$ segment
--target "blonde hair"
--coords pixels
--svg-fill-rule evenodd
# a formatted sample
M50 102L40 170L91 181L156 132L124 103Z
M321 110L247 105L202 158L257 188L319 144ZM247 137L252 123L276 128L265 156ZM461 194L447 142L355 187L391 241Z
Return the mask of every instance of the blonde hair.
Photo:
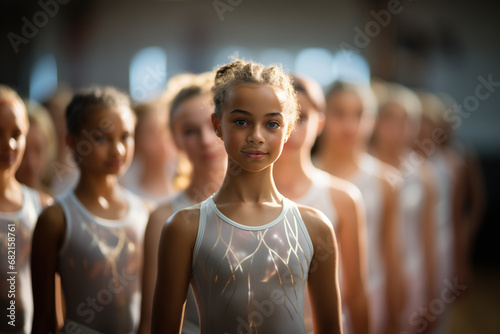
M379 105L379 113L383 113L385 108L386 107L391 104L395 104L403 108L407 115L414 123L419 124L422 116L422 105L417 95L410 89L402 85L394 83L383 83L378 81L375 85L374 91L378 93Z
M55 127L49 112L47 109L38 103L33 101L27 101L26 105L29 123L30 123L30 127L37 126L44 137L46 141L47 157L47 165L46 165L42 175L42 182L45 187L50 187L52 175L49 168L50 164L55 160L57 151L57 143L55 131Z
M28 121L26 110L26 107L23 101L20 97L15 90L5 85L0 84L0 105L5 104L11 104L15 108L19 108L23 111L26 116L26 121ZM27 132L28 128L26 128Z
M434 94L427 91L418 91L417 94L422 106L422 115L430 120L435 126L439 126L443 119L444 114L446 110L446 106L441 99L440 99Z
M280 89L285 95L285 99L281 102L284 113L289 122L288 127L288 133L290 133L298 118L298 103L296 93L292 83L292 78L283 71L282 67L278 65L266 66L257 63L240 60L236 60L219 68L215 75L214 85L212 89L215 110L214 112L217 117L221 117L222 108L228 103L228 98L232 90L243 85L266 85Z
M361 101L363 107L363 111L372 114L376 114L377 110L377 99L375 95L370 86L366 85L361 85L345 81L336 81L328 90L326 94L326 99L327 105L331 98L331 97L336 95L340 93L353 93L357 95Z

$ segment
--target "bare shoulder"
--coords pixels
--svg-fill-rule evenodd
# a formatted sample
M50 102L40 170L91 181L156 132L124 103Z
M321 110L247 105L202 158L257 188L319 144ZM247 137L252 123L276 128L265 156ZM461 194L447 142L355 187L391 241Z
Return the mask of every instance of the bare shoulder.
M66 221L64 213L62 208L58 202L45 208L41 213L38 219L35 229L35 235L37 235L47 239L61 241L63 240L66 229Z
M308 232L313 240L315 239L313 237L325 235L325 233L332 233L333 231L332 223L330 221L322 212L314 208L307 206L296 204Z
M151 212L149 219L148 225L148 229L151 226L162 226L173 213L173 209L170 203L168 202L166 203L161 205Z
M166 222L163 228L164 232L162 233L173 233L185 236L190 237L196 238L199 222L200 216L200 204L199 204L180 210L171 215Z
M333 176L332 176L330 185L332 200L335 206L337 207L352 206L356 203L362 201L362 195L358 187L352 183L343 179Z
M54 202L53 197L48 194L42 191L38 190L38 194L40 199L40 203L42 207L46 207L53 204Z

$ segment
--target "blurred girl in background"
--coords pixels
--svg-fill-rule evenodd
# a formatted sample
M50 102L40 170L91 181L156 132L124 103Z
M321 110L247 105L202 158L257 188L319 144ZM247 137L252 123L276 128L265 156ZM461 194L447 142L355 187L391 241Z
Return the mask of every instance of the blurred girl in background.
M400 242L404 251L403 255L406 285L408 294L407 303L401 321L401 329L411 333L422 333L424 329L429 332L432 322L427 328L423 328L413 320L412 314L419 311L420 307L429 305L432 300L437 297L435 288L436 258L435 204L437 199L435 185L437 181L434 170L427 160L419 156L411 147L418 135L421 121L421 105L417 96L410 90L398 84L376 82L374 90L378 92L379 110L372 143L372 153L382 161L400 170L399 209L399 229L401 233Z
M111 87L93 87L78 92L73 98L66 111L67 143L72 150L80 171L80 178L75 188L69 190L58 198L57 203L43 211L38 220L34 233L31 265L34 303L33 333L58 333L55 319L56 307L55 274L60 273L66 311L63 332L96 333L131 333L137 329L140 305L140 289L139 285L142 259L143 235L149 212L143 200L120 186L117 177L125 171L133 158L135 117L131 109L128 97Z
M0 239L1 243L0 254L2 258L0 262L0 304L1 310L0 333L30 333L33 308L30 271L29 272L32 234L39 213L43 207L51 203L52 199L46 194L22 184L14 178L16 171L20 165L26 146L26 139L29 129L29 122L24 103L15 91L6 86L0 85Z
M311 206L323 212L329 219L333 225L338 241L340 256L339 279L342 296L343 326L344 332L363 334L370 333L370 324L366 288L367 271L366 252L366 226L361 195L358 189L353 185L314 167L311 160L311 149L319 133L323 130L324 122L325 99L321 87L312 80L294 76L294 87L297 93L299 105L299 119L292 133L284 146L283 153L275 164L274 177L278 190L285 196L300 204ZM311 309L307 298L304 307L306 328L309 334L313 332L312 324Z
M21 163L16 173L16 177L18 181L27 185L32 188L47 192L51 192L52 172L51 168L57 152L57 146L55 128L49 113L43 106L35 102L27 102L27 112L30 125L28 134L26 140L26 149Z
M366 153L367 144L372 133L376 109L376 102L373 93L368 87L342 82L337 82L331 87L326 95L325 129L320 137L318 150L315 156L315 162L318 167L333 175L347 180L355 184L361 191L366 210L367 225L368 273L368 291L371 316L375 334L397 333L406 292L404 285L397 217L397 186L393 177L399 172Z
M203 201L219 189L226 171L227 156L222 143L216 135L213 129L211 119L213 108L211 90L213 83L214 73L210 72L191 77L189 81L183 82L184 86L173 99L170 104L170 128L176 145L180 152L186 155L191 165L190 179L187 188L159 207L151 214L146 231L144 256L143 285L140 333L151 333L151 314L153 302L154 287L156 282L158 255L158 246L163 225L170 216L177 211ZM191 289L189 289L184 314L182 333L188 334L200 332L197 306Z

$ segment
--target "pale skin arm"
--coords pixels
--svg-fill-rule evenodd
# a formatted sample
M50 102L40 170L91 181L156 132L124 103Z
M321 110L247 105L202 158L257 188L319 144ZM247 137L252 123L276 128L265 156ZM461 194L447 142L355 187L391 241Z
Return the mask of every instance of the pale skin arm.
M154 291L156 282L158 258L158 249L163 226L167 219L172 213L172 208L168 205L164 205L156 210L150 215L145 234L144 245L142 281L141 321L138 330L138 334L146 334L151 333L151 318L152 312Z
M318 211L307 207L299 207L300 212L314 247L314 253L310 268L308 280L308 290L310 299L313 321L314 334L335 334L342 333L340 295L338 283L337 269L338 263L338 253L336 240L332 225L324 215Z
M358 189L353 186L351 187L345 187L347 191L341 191L334 189L332 192L332 197L338 216L338 240L340 251L343 283L342 290L342 296L351 313L353 321L352 324L353 334L367 334L371 333L371 321L368 309L368 298L366 290L367 265L366 254L366 219L362 210L363 206L362 196Z
M406 301L406 290L402 267L402 260L400 256L402 252L399 238L400 234L397 218L397 202L398 204L396 189L391 183L382 178L383 203L382 232L381 252L385 265L385 279L386 301L387 308L386 312L387 316L386 333L398 333L399 325L403 308Z
M63 242L66 228L66 224L63 211L59 205L54 205L46 209L41 214L39 218L34 231L32 244L31 265L32 280L34 307L34 313L32 333L37 334L57 333L56 281L57 261L58 252Z
M163 228L159 245L158 258L158 269L157 282L154 294L152 317L151 333L166 334L176 334L181 333L184 307L185 302L191 278L192 256L197 233L199 214L199 208L194 207L186 210L182 210L173 215L168 221Z

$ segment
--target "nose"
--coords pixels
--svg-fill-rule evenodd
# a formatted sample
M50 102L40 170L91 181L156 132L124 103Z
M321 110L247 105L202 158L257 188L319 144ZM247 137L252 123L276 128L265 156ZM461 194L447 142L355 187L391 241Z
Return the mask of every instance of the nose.
M264 139L262 131L263 131L261 127L257 125L253 127L250 132L247 140L252 143L256 143L260 144L264 142Z
M112 150L112 154L115 156L121 157L125 155L126 153L126 148L123 142L119 140L118 140L114 142L111 148Z

